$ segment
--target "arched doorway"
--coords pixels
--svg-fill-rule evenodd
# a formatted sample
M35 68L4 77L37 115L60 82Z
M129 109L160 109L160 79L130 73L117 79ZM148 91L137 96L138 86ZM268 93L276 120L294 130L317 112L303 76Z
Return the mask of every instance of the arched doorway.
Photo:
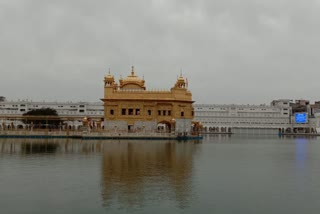
M157 132L168 133L170 133L172 130L172 124L168 121L160 121L159 123L158 121L157 128Z

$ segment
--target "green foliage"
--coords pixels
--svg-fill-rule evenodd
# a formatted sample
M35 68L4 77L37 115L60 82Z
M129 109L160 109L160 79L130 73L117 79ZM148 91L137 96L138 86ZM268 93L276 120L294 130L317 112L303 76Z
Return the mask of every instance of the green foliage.
M23 116L58 116L58 114L56 110L55 109L47 108L40 108L42 109L37 109L31 110L23 114Z
M42 109L37 109L31 110L23 114L23 116L26 118L22 121L26 124L34 124L32 125L36 128L58 128L62 121L60 119L56 110L55 109L47 108L40 108Z

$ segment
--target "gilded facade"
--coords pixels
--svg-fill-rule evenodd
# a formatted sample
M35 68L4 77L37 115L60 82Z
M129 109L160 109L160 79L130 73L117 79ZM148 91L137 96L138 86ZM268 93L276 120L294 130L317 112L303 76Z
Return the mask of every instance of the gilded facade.
M134 204L143 204L146 198L159 197L168 197L182 204L187 203L192 197L192 192L190 186L192 182L193 166L195 154L199 147L193 143L181 144L159 141L163 143L148 143L148 141L127 141L120 144L117 142L108 142L108 146L102 147L102 165L101 172L102 180L101 184L102 190L102 196L105 203L109 203L116 199L119 203L129 205L135 202ZM150 179L160 181L157 185L150 185ZM158 191L160 186L162 191ZM146 187L149 191L145 191Z
M133 132L136 131L155 131L160 129L173 132L174 131L180 133L190 132L191 128L191 123L194 116L192 95L188 88L187 80L181 75L177 79L175 84L170 90L160 91L147 90L144 79L139 78L135 73L134 69L132 66L131 74L125 78L120 78L119 83L116 83L114 76L109 73L104 79L104 97L102 100L104 103L104 127L106 130L125 131Z

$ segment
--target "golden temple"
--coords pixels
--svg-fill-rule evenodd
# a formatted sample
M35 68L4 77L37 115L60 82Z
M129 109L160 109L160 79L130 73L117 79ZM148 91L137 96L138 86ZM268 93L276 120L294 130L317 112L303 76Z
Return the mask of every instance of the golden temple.
M191 131L191 125L194 114L192 97L192 93L188 89L188 82L181 74L177 79L175 84L170 90L162 91L147 90L145 84L145 80L140 78L135 73L134 68L132 65L131 74L125 78L120 78L119 83L116 83L114 76L109 73L104 79L104 98L100 100L104 101L104 128L108 130L127 131L131 132L138 131L155 131L160 129L168 132L187 133Z

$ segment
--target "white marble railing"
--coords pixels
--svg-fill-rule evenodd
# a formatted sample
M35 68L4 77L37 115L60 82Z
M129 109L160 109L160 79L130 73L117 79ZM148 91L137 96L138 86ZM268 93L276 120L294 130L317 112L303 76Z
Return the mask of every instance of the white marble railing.
M108 137L109 136L122 136L135 137L144 136L149 137L147 136L154 137L167 137L176 135L174 133L154 132L131 132L133 133L127 132L114 132L108 131L110 132L102 131L91 132L87 131L42 131L22 130L0 130L0 135L10 135L25 136L29 135L30 136L83 136L87 137L104 136Z

